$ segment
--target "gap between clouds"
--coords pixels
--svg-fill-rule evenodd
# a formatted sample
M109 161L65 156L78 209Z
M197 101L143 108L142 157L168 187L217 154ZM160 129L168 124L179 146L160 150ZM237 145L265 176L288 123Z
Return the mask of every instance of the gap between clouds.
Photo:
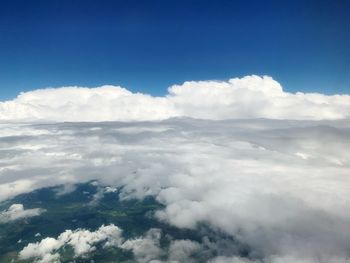
M269 76L259 76L253 75L240 78L233 78L226 81L190 81L169 87L167 96L161 97L154 97L150 95L139 93L133 93L119 86L103 86L95 88L73 87L49 88L20 93L17 98L10 101L0 102L0 121L35 121L39 120L52 121L125 121L163 120L173 117L186 117L217 120L222 119L255 118L287 119L302 120L338 119L350 117L350 95L334 95L330 96L317 93L289 93L284 91L279 83Z

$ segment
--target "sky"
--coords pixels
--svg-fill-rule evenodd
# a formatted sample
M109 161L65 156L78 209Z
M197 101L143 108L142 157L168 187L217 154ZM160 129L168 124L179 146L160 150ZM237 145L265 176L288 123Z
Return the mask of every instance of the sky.
M93 87L109 84L123 86L134 92L140 92L157 96L165 95L169 86L191 80L222 80L254 74L271 76L280 83L287 92L317 92L330 95L350 93L350 15L350 2L345 0L325 1L252 1L196 1L192 0L184 1L106 1L75 0L67 1L30 1L20 0L8 1L0 0L0 101L15 98L19 92L48 87L58 87L70 85Z
M272 263L350 263L350 115L350 1L341 0L211 1L152 1L98 1L0 0L0 227L11 227L20 222L25 232L32 227L31 218L37 218L55 211L36 202L29 206L14 201L13 197L47 187L60 187L57 197L73 192L76 184L92 182L98 192L87 194L97 207L109 188L116 190L120 199L142 199L151 196L163 207L147 214L165 227L196 231L193 240L169 239L169 247L160 247L161 229L151 228L139 237L125 240L118 225L67 229L57 235L37 237L35 244L21 236L16 246L18 255L11 250L12 257L50 263L58 262L63 248L70 246L74 257L85 259L95 249L112 247L132 251L137 262ZM171 258L173 244L176 257ZM65 220L63 214L57 220Z

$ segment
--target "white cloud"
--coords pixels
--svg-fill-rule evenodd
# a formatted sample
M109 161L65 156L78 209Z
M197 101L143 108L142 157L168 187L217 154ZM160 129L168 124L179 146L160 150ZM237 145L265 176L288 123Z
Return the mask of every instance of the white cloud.
M147 94L133 93L118 86L104 86L96 88L69 87L41 89L22 93L16 98L10 101L0 102L0 120L7 121L31 121L35 120L58 121L130 121L161 120L173 117L187 117L207 119L265 118L284 119L338 119L350 116L350 95L337 95L329 96L321 94L300 92L295 94L284 92L280 84L268 76L261 77L253 75L240 78L234 78L227 81L189 81L179 85L175 85L169 88L169 93L163 97L153 97Z
M151 229L146 233L145 237L142 237L134 239L126 240L120 247L124 249L131 250L133 253L137 262L142 263L146 263L159 258L162 252L159 242L161 234L161 231L158 229Z
M122 198L141 198L151 194L166 207L156 213L158 219L178 227L195 229L202 223L218 233L223 233L248 247L253 261L278 262L330 262L346 262L350 256L350 187L350 152L350 120L323 121L257 120L235 120L215 121L187 119L172 119L160 122L110 123L11 124L3 124L7 131L0 139L0 199L4 200L17 194L48 186L98 180L102 186L118 187L123 185ZM228 259L238 257L236 246L232 243L230 249L220 250L217 255ZM154 255L160 253L155 244ZM147 258L140 253L140 259ZM16 136L8 134L12 130Z
M12 204L8 209L1 212L0 213L0 224L2 223L6 223L17 220L31 217L38 216L46 210L39 208L28 209L24 209L24 206L21 204Z
M201 245L199 243L189 240L175 240L173 241L172 241L169 247L168 257L168 261L180 262L184 262L188 263L192 262L196 262L195 258L191 258L191 256L202 249Z
M19 259L30 259L36 262L45 263L60 262L60 249L68 245L72 247L74 251L74 258L83 257L88 258L89 254L95 250L97 244L101 244L103 249L112 247L133 252L135 262L139 263L158 262L165 262L158 259L165 256L169 258L166 262L195 262L190 257L195 251L199 251L201 247L198 243L187 240L174 240L170 242L169 251L163 250L160 245L161 230L156 228L150 229L142 236L124 240L122 236L122 230L115 225L111 224L112 225L102 226L95 231L90 231L83 229L71 230L67 230L60 234L56 239L51 237L43 238L40 242L30 243L21 250L19 254Z
M47 263L54 262L59 262L59 254L58 250L64 246L68 245L73 248L76 257L83 256L90 253L96 249L95 245L104 241L104 246L116 246L121 244L122 240L121 233L122 232L117 226L113 225L102 226L97 230L92 232L88 230L80 229L74 231L68 230L59 235L57 239L50 237L45 238L36 243L30 243L20 251L19 256L20 259L35 259L35 262Z
M96 88L70 87L42 89L22 93L14 100L0 103L0 120L16 120L25 121L38 120L61 121L97 121L120 120L152 120L163 119L175 116L175 111L172 110L166 98L158 98L143 94L137 93L133 93L123 88L116 86L103 86Z

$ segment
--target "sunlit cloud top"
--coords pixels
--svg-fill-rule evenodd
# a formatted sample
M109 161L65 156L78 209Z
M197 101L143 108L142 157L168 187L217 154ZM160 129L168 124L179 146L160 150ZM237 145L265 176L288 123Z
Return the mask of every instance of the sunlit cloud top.
M261 118L282 119L307 120L338 119L350 117L350 95L334 95L330 96L317 93L291 93L285 92L280 84L269 76L259 76L253 75L240 78L233 78L226 81L188 81L180 85L173 85L168 90L168 94L162 97L156 97L141 93L134 93L122 87L107 85L95 88L75 87L67 87L40 89L21 93L13 100L0 102L0 120L7 121L33 121L37 120L52 121L133 121L162 120L174 117L187 117L216 120L229 119Z

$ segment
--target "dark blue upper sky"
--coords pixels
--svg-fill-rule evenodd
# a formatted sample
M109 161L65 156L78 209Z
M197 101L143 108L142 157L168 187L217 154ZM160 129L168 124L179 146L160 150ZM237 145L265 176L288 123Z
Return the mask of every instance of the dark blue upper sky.
M136 1L132 0L114 1L98 0L92 1L16 0L0 1L0 100L11 98L21 91L51 86L75 85L84 86L94 86L104 84L120 84L132 90L158 95L164 94L169 85L189 80L222 79L250 74L271 75L289 91L315 91L329 94L350 92L350 1L344 0L289 1L237 0L226 0L198 1L190 0Z

